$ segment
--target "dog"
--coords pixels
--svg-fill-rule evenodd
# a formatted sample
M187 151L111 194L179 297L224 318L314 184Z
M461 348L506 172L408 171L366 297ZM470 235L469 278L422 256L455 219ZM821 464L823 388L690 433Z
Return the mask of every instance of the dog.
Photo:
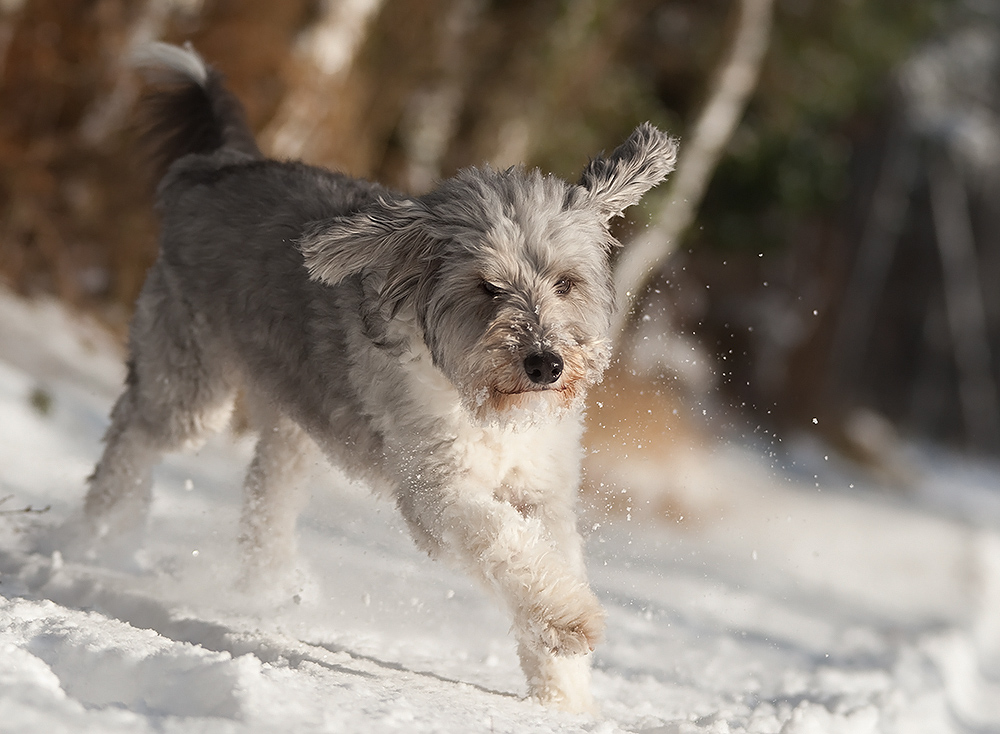
M257 147L240 104L218 73L190 48L154 43L137 62L152 87L140 105L161 178L156 199L162 217L160 249L139 296L130 328L126 387L114 405L101 459L91 477L81 516L89 555L137 547L151 503L151 470L165 452L198 445L211 431L225 427L237 390L245 396L259 439L246 477L240 531L245 578L249 583L288 571L295 556L295 523L303 502L303 476L317 449L331 462L395 501L417 545L434 557L451 559L496 592L512 615L519 656L532 699L570 711L590 711L589 656L602 636L605 612L588 585L573 506L580 479L582 419L586 389L601 379L610 357L609 325L614 306L609 257L617 244L608 224L674 170L677 142L646 122L609 155L590 160L576 185L523 168L467 168L423 196L407 196L376 184L298 162L268 160Z

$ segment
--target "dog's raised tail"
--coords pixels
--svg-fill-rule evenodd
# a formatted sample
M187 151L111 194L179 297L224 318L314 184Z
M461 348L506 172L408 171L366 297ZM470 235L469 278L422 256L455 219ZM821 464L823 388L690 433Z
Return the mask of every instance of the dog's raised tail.
M262 157L246 118L242 104L225 86L223 76L208 64L189 46L184 48L164 43L152 43L139 50L131 59L132 65L142 73L150 87L138 105L142 144L149 156L156 182L160 180L174 161L188 154L209 153L224 147L255 157Z

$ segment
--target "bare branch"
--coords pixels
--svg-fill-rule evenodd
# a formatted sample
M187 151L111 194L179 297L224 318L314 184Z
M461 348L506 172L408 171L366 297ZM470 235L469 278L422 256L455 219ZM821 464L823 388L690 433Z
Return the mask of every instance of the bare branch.
M51 505L48 505L43 508L35 508L28 504L26 507L8 510L0 510L0 516L20 514L26 514L30 513L35 514L40 514L48 512L51 508ZM0 505L2 505L13 498L15 495L8 495L0 499Z
M701 111L689 140L682 144L678 168L672 180L669 198L645 233L628 244L616 266L615 285L620 308L613 333L618 338L649 279L665 262L693 220L714 171L756 87L765 54L769 44L773 15L773 0L740 0L738 27L728 54L722 63L709 99Z

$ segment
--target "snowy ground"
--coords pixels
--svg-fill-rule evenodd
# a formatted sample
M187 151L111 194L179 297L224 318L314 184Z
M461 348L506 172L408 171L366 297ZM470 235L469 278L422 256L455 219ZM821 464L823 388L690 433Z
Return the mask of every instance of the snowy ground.
M554 713L522 699L525 690L503 614L465 578L415 552L393 510L343 481L321 473L301 529L305 585L300 598L270 602L243 597L232 591L239 479L251 448L246 439L218 438L195 456L175 456L162 467L142 572L126 574L29 552L32 536L77 509L122 372L120 357L106 338L49 304L25 304L0 293L0 498L0 576L0 732L647 732L903 733L1000 732L1000 469L921 451L909 458L922 477L905 496L874 487L815 447L800 446L789 471L777 472L753 448L707 448L701 480L711 496L699 524L644 525L637 507L630 518L589 513L589 553L594 585L609 611L607 639L595 655L594 689L603 713L599 718ZM50 506L48 512L11 514L9 510Z

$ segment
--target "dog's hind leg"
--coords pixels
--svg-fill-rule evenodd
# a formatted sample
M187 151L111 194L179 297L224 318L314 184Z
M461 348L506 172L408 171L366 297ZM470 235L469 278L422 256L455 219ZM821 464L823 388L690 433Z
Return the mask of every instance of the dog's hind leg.
M134 390L130 388L117 400L111 415L111 424L105 436L105 450L93 473L88 479L89 487L84 504L84 520L80 537L76 539L86 554L115 555L122 553L128 555L139 545L151 502L152 469L160 455L158 443L137 417L139 410ZM67 548L72 554L76 548Z
M235 389L220 359L214 358L204 323L174 291L159 262L151 270L138 301L130 332L131 357L126 389L113 408L102 457L91 475L83 513L83 533L75 539L86 555L129 555L139 545L152 499L152 469L164 453L199 444L208 432L222 428L228 421Z
M287 582L297 554L296 521L307 499L305 488L310 469L321 457L315 444L296 422L272 410L256 411L254 418L260 429L260 435L252 462L245 479L243 508L240 526L240 541L243 553L243 569L240 585L246 588L264 588Z

